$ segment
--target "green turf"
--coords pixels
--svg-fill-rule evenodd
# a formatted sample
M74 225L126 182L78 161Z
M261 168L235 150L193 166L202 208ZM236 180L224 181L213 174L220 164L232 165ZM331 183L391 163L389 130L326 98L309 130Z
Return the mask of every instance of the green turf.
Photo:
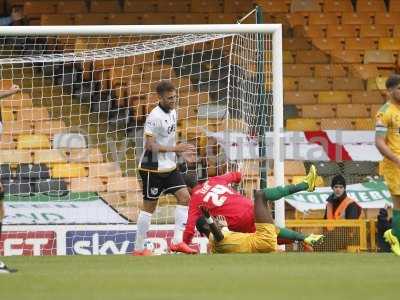
M0 276L0 299L17 300L39 299L44 300L117 299L227 299L325 299L352 299L394 299L400 280L400 258L389 254L300 254L290 253L288 254L253 255L175 256L147 257L136 258L129 256L102 256L44 257L8 257L4 259L10 266L19 270L16 274Z

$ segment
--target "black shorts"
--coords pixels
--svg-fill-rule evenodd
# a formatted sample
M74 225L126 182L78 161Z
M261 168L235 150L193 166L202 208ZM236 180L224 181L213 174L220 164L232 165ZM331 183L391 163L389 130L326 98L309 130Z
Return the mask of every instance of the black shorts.
M142 180L143 192L144 200L157 201L162 193L167 194L174 194L178 190L186 186L183 178L180 172L176 170L168 173L159 173L151 172L140 170L139 173Z

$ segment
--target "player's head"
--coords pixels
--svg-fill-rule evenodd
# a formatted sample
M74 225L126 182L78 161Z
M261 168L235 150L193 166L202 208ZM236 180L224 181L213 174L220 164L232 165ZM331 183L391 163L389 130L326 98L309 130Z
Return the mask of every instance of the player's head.
M160 105L165 109L169 111L170 110L174 109L176 104L177 99L177 95L175 87L170 81L164 80L160 82L159 82L156 87L156 91L159 97L160 101Z
M346 189L346 183L345 179L341 174L334 176L331 182L331 187L336 197L341 197L345 191Z
M210 230L209 225L208 225L205 217L203 216L202 216L198 218L196 222L196 227L198 231L201 235L201 236L205 236L208 238L210 234Z
M397 102L400 102L400 75L396 74L393 74L389 76L385 84L388 92L391 98L392 99Z
M188 189L190 194L191 194L193 188L198 184L197 178L198 177L194 174L187 173L183 175L184 181Z

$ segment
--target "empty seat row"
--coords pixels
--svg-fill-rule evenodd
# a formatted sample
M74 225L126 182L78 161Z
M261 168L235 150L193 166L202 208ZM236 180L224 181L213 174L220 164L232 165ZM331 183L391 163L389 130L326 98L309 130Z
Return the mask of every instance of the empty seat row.
M299 114L305 118L366 118L370 117L374 118L377 112L382 105L378 104L369 105L361 104L316 104L312 105L298 105Z
M374 130L375 126L375 121L370 117L368 118L328 118L321 119L317 118L298 118L288 119L286 123L286 129L290 131L306 131L335 129L344 130Z

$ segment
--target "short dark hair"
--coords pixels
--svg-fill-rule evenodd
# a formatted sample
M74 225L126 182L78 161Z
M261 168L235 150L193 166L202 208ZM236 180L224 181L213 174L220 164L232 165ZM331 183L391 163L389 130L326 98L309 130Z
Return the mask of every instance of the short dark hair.
M198 183L197 178L196 180L196 175L187 173L183 175L184 183L185 181L186 186L190 188L194 188Z
M166 80L162 80L162 81L158 83L156 87L156 91L159 96L164 96L162 95L166 92L174 91L175 89L175 87L171 81Z
M332 189L335 185L342 185L345 189L346 187L346 183L345 178L341 175L339 174L337 175L332 178L331 185Z
M400 75L398 74L391 74L388 78L385 83L386 88L389 89L394 88L400 84Z
M208 232L210 231L205 228L205 224L207 224L206 218L203 216L202 216L198 218L196 222L196 228L201 235L204 236L204 235L206 236L210 233Z

